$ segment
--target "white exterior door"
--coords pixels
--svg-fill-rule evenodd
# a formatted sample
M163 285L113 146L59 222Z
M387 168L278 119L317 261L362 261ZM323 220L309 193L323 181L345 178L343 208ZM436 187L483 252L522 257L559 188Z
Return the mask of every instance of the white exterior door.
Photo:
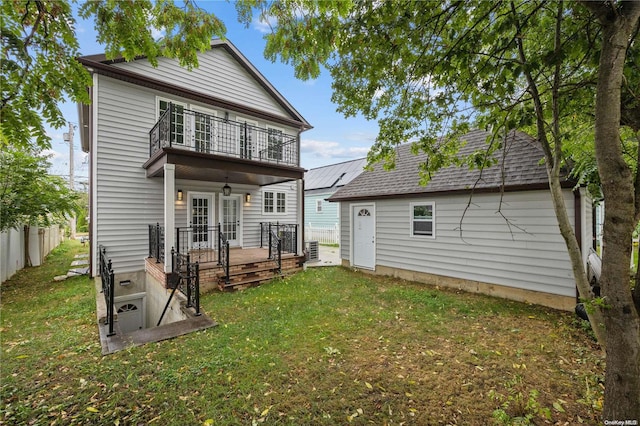
M221 230L228 240L230 246L242 246L242 228L241 199L241 195L232 195L228 196L221 195L220 200L220 212Z
M189 248L200 249L212 248L216 237L212 229L213 223L213 197L211 194L197 193L189 193L189 221L191 228L189 243Z
M145 301L145 296L141 293L136 294L116 297L114 303L117 314L118 321L120 329L123 333L127 333L145 328L145 309L144 305Z
M368 269L375 269L375 209L373 204L364 205L360 204L352 206L352 234L353 238L352 251L352 265L355 266Z

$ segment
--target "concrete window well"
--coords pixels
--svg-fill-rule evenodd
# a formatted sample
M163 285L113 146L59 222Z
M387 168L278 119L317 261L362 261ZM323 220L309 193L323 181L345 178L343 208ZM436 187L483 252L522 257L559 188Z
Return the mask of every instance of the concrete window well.
M113 335L109 335L107 309L100 276L95 278L97 313L98 324L103 356L131 347L173 338L181 335L215 326L217 324L201 311L198 316L193 308L188 308L186 296L178 290L174 291L166 287L154 277L143 272L115 274L113 297L114 318L113 323Z

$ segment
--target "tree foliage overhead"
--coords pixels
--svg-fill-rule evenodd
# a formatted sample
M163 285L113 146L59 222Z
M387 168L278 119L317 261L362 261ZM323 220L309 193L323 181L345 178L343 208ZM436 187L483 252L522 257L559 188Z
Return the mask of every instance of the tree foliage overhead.
M35 153L9 148L0 151L0 231L5 231L10 228L17 228L23 225L49 226L55 223L62 223L67 220L67 216L72 214L79 209L78 201L80 198L79 194L69 189L67 182L60 177L47 174L50 164L47 157Z
M51 143L43 124L59 129L67 123L57 104L67 99L76 102L89 102L86 88L91 84L90 74L75 59L80 54L76 22L70 2L58 0L6 0L0 5L1 67L0 133L3 147L8 144L21 147L35 146L47 149ZM197 52L208 48L213 37L223 37L226 30L224 25L216 16L201 9L192 1L187 0L179 7L170 0L151 1L147 0L132 1L98 0L86 2L79 7L79 15L84 18L94 18L99 42L104 45L107 58L122 57L128 60L144 55L155 65L159 56L176 58L186 67L197 66ZM162 33L162 38L153 38L158 32Z
M601 185L606 202L602 280L603 298L589 314L595 334L608 351L605 399L605 419L640 418L640 286L633 292L628 284L632 233L640 217L640 176L638 172L640 124L640 50L637 44L640 3L632 1L556 1L532 0L419 2L410 0L329 2L318 3L311 0L245 0L238 3L240 14L248 25L254 10L272 24L273 32L267 35L266 56L292 64L299 78L315 78L325 66L333 78L333 100L345 115L361 114L379 122L380 132L369 154L369 163L381 161L393 168L396 145L413 141L414 150L426 153L427 160L421 167L424 184L437 169L453 164L481 167L487 164L480 151L459 159L460 136L473 126L492 130L494 141L511 129L522 130L537 138L543 151L552 201L580 294L586 300L594 300L583 266L581 248L562 195L561 177L568 168L584 180ZM492 142L484 156L501 146Z

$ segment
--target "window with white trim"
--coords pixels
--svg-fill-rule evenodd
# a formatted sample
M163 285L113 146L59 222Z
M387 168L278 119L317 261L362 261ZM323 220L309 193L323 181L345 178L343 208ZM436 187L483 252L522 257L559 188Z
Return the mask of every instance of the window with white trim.
M428 237L435 238L435 203L431 202L421 202L419 203L411 203L411 236L422 237Z
M316 200L316 212L321 214L323 205L323 200L319 199L320 200Z
M263 194L263 214L282 214L286 213L286 192L264 191Z

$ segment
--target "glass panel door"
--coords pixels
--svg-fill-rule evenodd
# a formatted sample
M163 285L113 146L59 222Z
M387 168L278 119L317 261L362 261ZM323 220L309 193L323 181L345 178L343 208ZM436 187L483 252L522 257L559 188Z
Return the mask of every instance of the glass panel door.
M191 203L191 220L192 228L191 247L196 249L211 248L211 244L212 240L209 229L211 221L211 197L207 196L193 196Z
M232 196L227 197L221 196L221 224L222 230L229 242L230 246L239 246L241 239L241 225L240 202L239 196Z

